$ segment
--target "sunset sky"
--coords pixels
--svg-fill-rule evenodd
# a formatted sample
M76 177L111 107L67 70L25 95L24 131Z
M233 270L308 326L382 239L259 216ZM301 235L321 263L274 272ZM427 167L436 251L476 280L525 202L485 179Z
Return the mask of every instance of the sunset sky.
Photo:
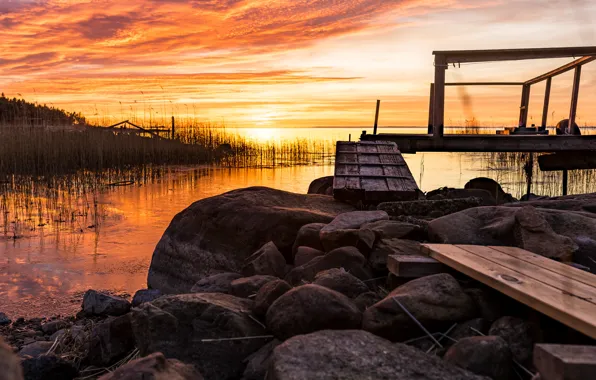
M216 122L238 127L360 126L373 123L375 99L381 99L381 126L426 125L429 85L433 78L433 50L542 47L596 45L596 0L251 0L0 0L0 88L5 94L76 111L99 123L132 118L134 113L148 125L150 119L174 116ZM473 117L486 125L516 124L520 99L519 89L505 88L448 89L446 124L459 125ZM447 70L447 80L522 81L570 61L565 59L465 65ZM596 125L596 62L583 68L577 123ZM573 72L554 78L550 123L567 117ZM533 86L529 116L531 121L540 122L544 85ZM472 100L470 109L463 108L461 98L469 94Z

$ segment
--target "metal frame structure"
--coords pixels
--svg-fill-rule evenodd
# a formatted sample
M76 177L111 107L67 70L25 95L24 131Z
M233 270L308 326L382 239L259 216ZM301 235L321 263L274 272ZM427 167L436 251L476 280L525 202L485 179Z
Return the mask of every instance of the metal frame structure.
M429 133L435 138L443 138L444 126L445 86L522 86L519 122L519 127L525 127L527 122L529 101L531 86L546 80L546 86L542 117L542 127L546 127L552 78L571 70L575 70L569 116L569 127L571 132L575 120L578 100L581 69L583 65L596 60L596 46L579 47L545 48L517 49L479 50L434 51L435 80L431 85L429 113ZM556 69L531 79L525 82L467 82L445 83L445 72L450 64L457 65L463 63L471 63L539 59L569 58L581 57Z

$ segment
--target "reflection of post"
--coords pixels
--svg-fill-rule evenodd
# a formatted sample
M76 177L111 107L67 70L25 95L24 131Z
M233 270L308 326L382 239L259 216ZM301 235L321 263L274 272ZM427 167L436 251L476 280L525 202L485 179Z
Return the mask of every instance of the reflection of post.
M430 86L429 108L428 129L427 133L432 135L433 129L433 121L434 101L434 83L431 83Z
M373 134L376 135L377 133L378 120L380 104L380 100L377 100L376 106L376 110L375 117Z
M574 128L576 116L578 97L580 82L581 70L581 66L577 66L575 69L573 85L572 93L570 110L568 127L569 131L569 134L579 134L579 128Z
M545 95L544 99L544 103L542 117L542 122L541 127L545 128L547 125L547 121L549 105L550 95L551 85L552 79L550 76L546 81Z
M447 66L445 57L441 55L437 55L435 58L435 64L434 96L433 115L433 138L443 138L444 122L445 89L445 77Z
M172 120L171 123L172 123L171 126L171 139L174 139L175 137L175 119L173 115L171 119Z

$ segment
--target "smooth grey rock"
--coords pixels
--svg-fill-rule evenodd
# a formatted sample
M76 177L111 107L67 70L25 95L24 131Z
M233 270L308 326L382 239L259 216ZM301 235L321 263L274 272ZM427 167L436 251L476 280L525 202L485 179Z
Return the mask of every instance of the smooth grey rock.
M70 323L64 320L59 319L42 324L41 328L44 334L51 335L55 333L59 330L67 328L70 326Z
M266 378L267 371L270 363L270 359L273 352L274 348L281 344L281 341L274 339L246 359L247 365L243 375L242 380L262 380Z
M202 375L191 365L182 363L181 361L174 359L168 359L161 353L154 353L145 357L134 360L120 367L114 371L100 377L99 380L203 380Z
M276 300L292 288L287 282L277 279L279 280L274 280L267 283L260 288L255 298L254 314L258 316L265 316L269 308L273 303Z
M159 289L141 289L136 292L133 297L132 302L132 307L137 307L143 303L147 302L151 302L156 299L163 295Z
M349 298L355 298L361 294L370 291L367 285L359 279L347 272L342 268L333 268L318 273L315 277L313 284L319 285L336 291L343 294Z
M18 354L21 357L35 357L46 354L52 346L54 342L44 341L38 341L31 343L22 347Z
M22 361L23 373L25 380L72 380L78 376L78 370L73 365L73 364L53 354L43 355L32 358L28 358Z
M484 177L479 177L471 180L466 183L464 187L466 189L479 189L488 191L492 196L496 200L497 204L501 204L509 202L513 202L516 200L509 194L504 192L504 191L499 183L492 179Z
M91 330L87 360L93 365L101 367L107 367L128 354L134 349L135 344L130 315L129 314L118 317L111 318L97 325Z
M528 363L532 357L533 347L536 342L532 332L532 326L524 320L519 318L508 316L500 318L492 324L489 331L489 335L502 337L506 341L510 348L514 358L521 363Z
M297 267L301 266L307 263L313 259L320 256L324 256L326 254L319 250L309 247L305 246L301 246L297 248L296 253L294 259L294 265Z
M307 194L315 194L331 196L333 195L333 184L334 176L328 176L324 177L318 178L311 182L308 189Z
M417 241L402 239L382 239L376 243L368 259L372 269L377 272L387 273L387 259L389 255L421 255L420 243Z
M3 326L8 325L12 323L12 320L5 315L7 314L0 312L0 326Z
M358 248L362 251L366 251L371 249L374 243L376 237L374 231L359 228L364 224L382 220L388 220L389 216L383 211L376 211L354 211L338 215L335 219L320 230L320 236L321 242L326 252L328 252L340 247L353 246Z
M262 275L268 275L282 278L285 274L286 262L284 256L279 251L273 242L269 242L264 245L246 260L246 264L243 266L242 271L243 275L247 276Z
M297 287L287 292L277 299L269 308L266 315L266 324L269 330L278 338L283 340L295 335L305 334L323 329L352 329L360 327L361 319L361 313L351 300L342 294L327 288L312 284Z
M424 229L415 224L405 222L390 220L382 220L374 222L368 223L361 226L361 229L365 229L373 231L375 233L377 241L381 239L405 239L420 240L424 239Z
M274 349L268 371L267 380L335 380L339 379L354 380L364 379L435 380L488 380L488 378L476 375L423 352L402 344L396 344L362 330L346 330L340 331L326 330L304 335L300 335L289 339Z
M494 380L510 380L513 368L512 354L508 344L501 337L493 336L477 336L462 339L449 348L444 357L444 360L457 366L477 374L487 376Z
M410 338L420 335L420 329L402 309L393 298L397 300L430 331L438 331L457 322L468 320L476 316L477 310L472 300L461 288L459 284L451 275L444 273L424 277L411 281L395 289L384 299L367 309L363 315L363 329L388 339L396 341Z
M230 294L239 297L248 298L256 295L260 288L269 282L274 281L279 279L273 276L263 275L255 275L253 276L240 278L231 282Z
M471 197L473 198L455 199L433 200L402 201L400 202L387 202L379 204L377 208L386 212L392 217L407 216L421 218L437 218L471 208L481 206L482 202L481 198Z
M235 280L239 279L243 277L242 275L237 273L226 272L212 275L200 280L191 288L190 293L230 293L231 289L231 283Z
M324 248L321 242L320 237L320 230L327 225L324 223L312 223L304 225L300 228L297 234L292 250L295 257L298 247L309 247L315 249L319 251L324 251Z
M128 301L122 298L103 293L100 293L94 290L88 290L84 295L82 307L83 311L86 315L96 315L105 316L109 315L114 316L124 315L130 311L131 305Z

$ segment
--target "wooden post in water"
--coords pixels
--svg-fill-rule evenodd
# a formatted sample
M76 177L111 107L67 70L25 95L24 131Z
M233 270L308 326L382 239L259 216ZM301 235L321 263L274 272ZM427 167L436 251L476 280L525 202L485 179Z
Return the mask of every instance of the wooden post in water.
M171 123L171 139L175 139L175 120L174 116L172 116L171 121L172 125Z
M578 99L579 90L581 73L581 66L578 66L575 68L573 85L571 102L568 127L569 129L569 134L579 134L579 127L577 131L574 127L576 115Z
M563 170L562 189L562 195L564 195L564 196L568 194L568 170Z
M547 120L548 114L550 95L552 78L550 77L546 80L546 84L543 109L541 128L546 128L547 124Z
M427 133L432 135L433 131L433 121L434 101L434 83L431 83L430 86L429 108L428 126L428 130Z
M433 137L439 139L443 137L444 127L444 117L445 95L445 76L447 68L447 62L445 56L441 55L436 55L434 64L435 68L434 91L433 118Z
M376 135L377 133L378 120L380 104L380 100L377 100L376 106L376 110L375 117L373 134Z

